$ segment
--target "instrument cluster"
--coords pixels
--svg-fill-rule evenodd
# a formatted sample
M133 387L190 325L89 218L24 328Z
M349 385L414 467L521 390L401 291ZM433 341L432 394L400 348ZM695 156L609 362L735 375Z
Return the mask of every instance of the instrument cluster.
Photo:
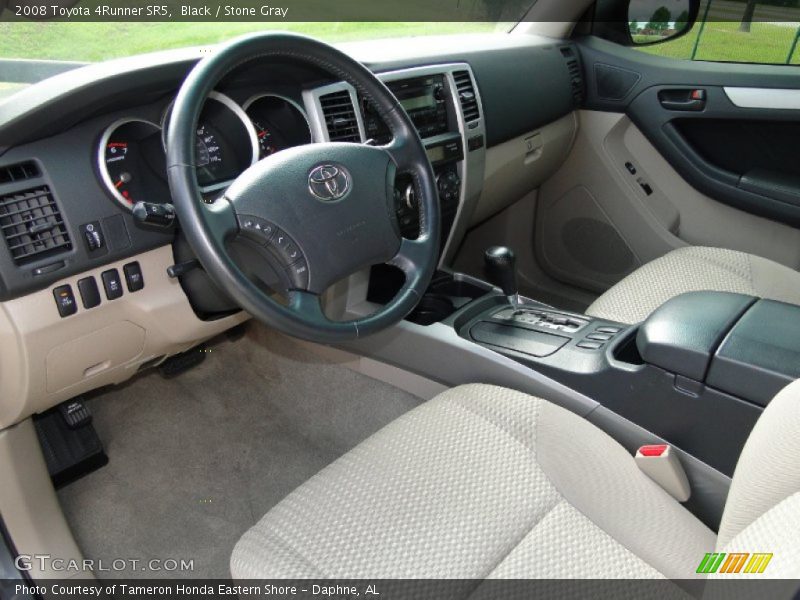
M195 144L195 161L198 184L205 200L212 200L219 191L226 189L237 176L257 161L288 148L312 142L308 119L302 107L292 100L280 95L265 93L253 96L240 105L228 96L219 92L212 92L206 101L197 125ZM97 150L98 171L103 185L114 200L129 211L137 201L165 203L170 201L166 170L166 140L172 104L164 111L159 123L137 118L123 118L111 124L102 134Z

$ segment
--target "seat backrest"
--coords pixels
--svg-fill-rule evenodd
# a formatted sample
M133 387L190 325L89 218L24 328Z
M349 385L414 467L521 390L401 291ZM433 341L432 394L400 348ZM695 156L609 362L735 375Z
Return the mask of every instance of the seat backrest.
M775 396L757 422L746 443L737 465L721 522L716 551L774 553L776 561L782 564L791 557L800 558L800 379L790 384ZM800 576L800 565L795 559L794 575L781 570L781 576L791 577ZM771 575L776 576L780 567L776 564L770 567Z

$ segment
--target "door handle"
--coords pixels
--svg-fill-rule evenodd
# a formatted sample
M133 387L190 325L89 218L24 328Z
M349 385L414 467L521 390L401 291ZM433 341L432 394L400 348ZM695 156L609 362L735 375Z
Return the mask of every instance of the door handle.
M686 89L684 90L662 90L659 94L659 100L662 107L668 110L679 111L702 111L706 105L706 90L702 89Z

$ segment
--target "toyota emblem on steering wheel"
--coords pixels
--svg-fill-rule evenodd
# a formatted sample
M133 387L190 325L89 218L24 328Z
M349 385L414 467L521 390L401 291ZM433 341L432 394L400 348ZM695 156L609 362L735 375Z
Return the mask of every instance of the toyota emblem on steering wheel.
M338 200L344 197L350 189L350 176L347 170L343 167L330 164L326 164L315 167L309 174L309 190L314 196L323 201L330 202Z

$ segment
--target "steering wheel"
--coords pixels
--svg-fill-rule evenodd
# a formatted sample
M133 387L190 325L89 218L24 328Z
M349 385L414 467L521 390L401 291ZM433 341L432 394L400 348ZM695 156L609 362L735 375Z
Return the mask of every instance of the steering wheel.
M304 36L282 33L265 33L238 38L197 63L181 87L171 113L166 146L169 185L181 228L207 275L239 305L257 319L291 336L323 343L344 341L373 333L395 324L413 310L430 282L438 257L440 221L435 178L423 145L412 122L388 88L367 67L325 43ZM243 172L220 198L210 204L203 202L196 177L195 163L196 128L204 102L219 80L248 61L265 58L288 59L311 64L348 83L374 106L394 137L386 146L375 146L347 143L317 143L291 148L261 160ZM395 297L375 313L355 320L336 321L325 316L320 297L330 285L362 269L381 263L396 265L405 273L405 284ZM270 248L280 258L291 283L287 290L288 302L284 305L254 283L233 260L226 246L240 236ZM400 172L411 175L420 206L420 235L414 240L401 237L394 206L394 180Z

